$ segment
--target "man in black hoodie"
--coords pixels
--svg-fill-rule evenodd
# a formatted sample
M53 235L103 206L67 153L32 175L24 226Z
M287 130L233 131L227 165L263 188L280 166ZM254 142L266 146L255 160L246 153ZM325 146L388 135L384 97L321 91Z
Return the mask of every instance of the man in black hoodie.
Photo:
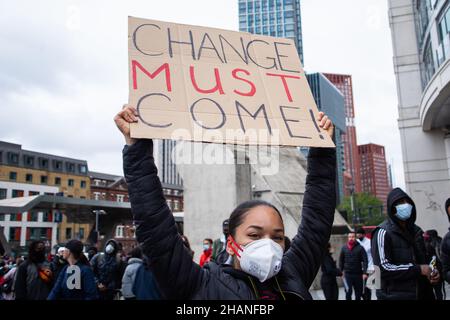
M449 231L445 236L442 242L441 249L441 259L443 267L443 276L445 280L449 283L450 283L450 228ZM450 222L450 199L449 197L446 201L445 206L446 213L449 220Z
M117 257L117 254L120 248L118 243L113 239L109 239L106 243L104 252L101 252L94 256L90 262L93 269L96 280L100 298L100 300L113 300L118 287L118 286L122 284L117 282L120 277L119 261Z
M378 300L403 300L434 299L434 294L430 284L438 283L440 276L438 271L433 273L426 256L422 229L415 224L416 216L416 208L414 202L404 191L399 188L395 188L388 194L387 204L388 218L372 232L372 252L374 264L380 268L381 288L377 289L377 296Z

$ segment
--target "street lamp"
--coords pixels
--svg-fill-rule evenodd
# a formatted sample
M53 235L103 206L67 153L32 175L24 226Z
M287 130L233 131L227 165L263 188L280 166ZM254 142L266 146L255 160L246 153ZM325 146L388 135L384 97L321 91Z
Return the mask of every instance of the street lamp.
M107 213L103 210L93 210L96 216L95 228L96 236L96 245L98 242L100 237L99 232L99 215L104 215Z

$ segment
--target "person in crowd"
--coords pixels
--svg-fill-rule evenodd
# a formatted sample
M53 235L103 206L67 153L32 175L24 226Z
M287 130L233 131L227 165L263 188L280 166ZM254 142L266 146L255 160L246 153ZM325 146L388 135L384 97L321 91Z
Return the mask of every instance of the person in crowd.
M370 239L366 237L366 233L363 227L359 227L356 231L356 237L358 242L365 251L367 256L368 262L367 273L369 277L372 273L373 275L374 269L373 260L371 252L371 241ZM366 285L366 281L364 281L363 293L362 296L363 300L364 300L368 301L372 299L372 291Z
M387 200L387 207L388 215L387 219L372 232L372 254L374 263L380 270L381 288L377 289L376 293L378 300L409 300L434 299L434 294L431 285L439 282L440 276L438 271L433 273L426 256L423 232L415 223L416 217L416 208L412 199L401 188L395 188L389 194Z
M23 261L20 257L18 257L15 262L15 263L10 265L10 270L3 276L3 280L4 280L1 286L1 291L3 300L14 300L15 298L15 284L16 276L18 268Z
M59 274L62 269L67 265L67 261L65 260L63 256L65 249L65 247L60 247L55 255L52 262L51 261L50 267L53 274L53 277L55 280L58 279Z
M335 252L329 242L327 246L328 251L325 255L321 267L322 274L321 281L321 286L326 300L338 300L339 296L339 291L336 278L342 276L342 271L336 266L336 262L331 255Z
M98 252L97 248L94 246L90 246L87 251L88 255L87 259L91 262L92 259Z
M188 251L191 257L192 260L194 256L194 252L191 248L190 243L188 239L185 235L180 235L181 238L184 246Z
M364 281L367 280L368 275L367 274L368 261L366 251L356 240L356 236L354 232L350 232L348 235L348 243L342 247L339 259L339 266L342 271L342 275L346 292L346 300L352 300L353 289L355 293L355 300L360 300L362 297L364 285Z
M148 258L144 256L143 262L138 268L136 272L135 280L132 289L136 300L159 300L163 299L160 290L153 273L151 270L151 264Z
M98 300L98 294L94 274L87 258L83 252L83 245L81 241L73 239L67 242L63 252L63 258L67 263L60 272L55 284L48 297L47 300Z
M425 249L426 261L430 261L435 258L435 265L440 275L443 272L441 258L441 252L440 248L442 240L438 235L437 230L428 230L423 233L423 236L425 245ZM445 292L445 280L441 277L438 282L432 285L434 292L436 300L444 300Z
M121 287L122 295L125 300L133 300L137 298L133 291L133 286L135 282L137 271L143 262L142 257L143 259L141 247L135 247L130 253L130 259L128 260L128 264L125 270L122 280L122 289Z
M153 157L153 141L146 139L135 140L130 137L130 123L137 122L137 110L130 106L126 106L115 117L116 124L124 136L127 144L123 151L124 170L132 207L133 217L137 224L136 234L138 242L143 244L144 254L150 259L152 270L163 296L168 299L293 299L312 300L309 289L320 267L330 237L336 204L335 178L336 174L336 155L335 148L310 148L308 159L308 173L305 193L303 198L302 221L288 251L283 254L284 246L284 226L280 212L275 206L265 201L255 200L242 203L235 208L229 218L229 235L226 249L232 263L219 265L211 261L202 268L192 260L177 230L174 218L166 202ZM323 113L319 113L317 121L319 127L333 137L333 124Z
M440 248L441 256L442 267L443 271L442 270L443 277L445 281L450 284L450 229L449 227L449 232L445 235ZM448 198L445 203L445 210L450 223L450 198Z
M106 242L104 251L97 254L92 258L91 263L94 272L101 301L102 300L112 300L116 297L117 280L120 273L119 268L119 264L117 254L119 250L119 244L113 239L111 239Z
M210 262L212 253L212 243L213 243L212 239L208 238L207 238L203 240L203 252L200 258L199 264L202 268L206 263Z
M226 262L228 258L228 254L227 254L225 249L226 247L226 240L229 234L229 219L225 219L222 224L222 232L223 232L220 238L214 240L211 260L216 262L217 264L221 264Z
M15 283L15 300L46 300L48 295L49 294L53 284L53 278L49 263L46 259L45 245L43 241L32 241L29 246L27 260L19 266Z

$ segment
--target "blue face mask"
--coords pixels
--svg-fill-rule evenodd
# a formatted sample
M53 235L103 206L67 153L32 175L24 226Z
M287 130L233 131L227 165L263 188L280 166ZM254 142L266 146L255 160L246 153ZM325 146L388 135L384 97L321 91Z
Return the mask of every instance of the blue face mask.
M407 203L403 204L400 204L396 206L396 210L397 212L395 215L399 220L404 221L408 220L411 216L413 206L411 204Z

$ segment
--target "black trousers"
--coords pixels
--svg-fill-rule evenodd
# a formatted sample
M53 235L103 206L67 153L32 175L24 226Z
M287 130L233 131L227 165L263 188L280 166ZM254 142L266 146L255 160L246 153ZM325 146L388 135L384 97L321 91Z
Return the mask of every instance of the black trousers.
M321 286L326 300L338 300L339 292L335 276L333 279L326 279L322 278L321 281Z
M345 273L345 280L347 283L348 289L347 287L346 296L346 300L352 300L352 295L354 289L355 292L355 300L361 300L362 295L363 291L363 283L362 274L351 274Z

